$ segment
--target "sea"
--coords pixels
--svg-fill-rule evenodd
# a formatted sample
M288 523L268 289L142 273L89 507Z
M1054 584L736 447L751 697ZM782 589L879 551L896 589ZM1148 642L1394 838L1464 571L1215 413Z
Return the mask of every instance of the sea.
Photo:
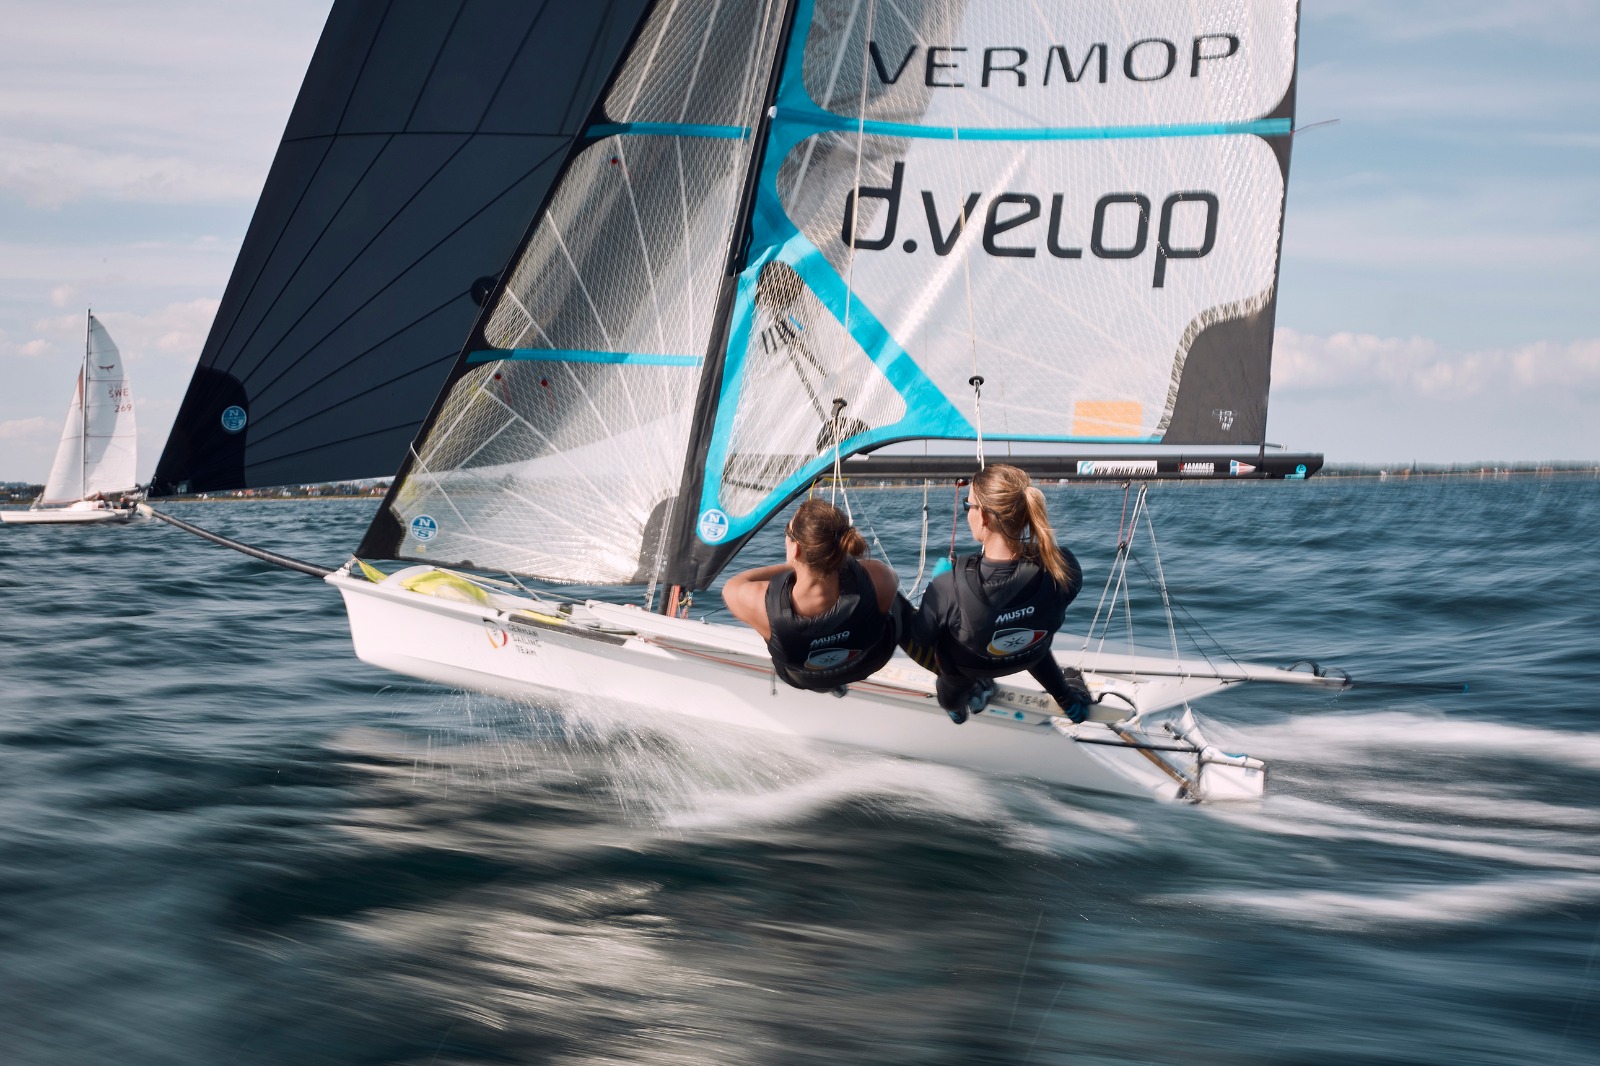
M1600 1064L1600 479L1569 475L1154 485L1132 572L1165 575L1180 640L1220 646L1238 659L1346 670L1356 685L1340 694L1246 685L1195 707L1222 747L1269 761L1264 801L1200 806L1117 798L767 734L722 732L663 711L594 715L454 690L382 672L355 659L339 597L314 579L252 560L156 522L114 528L0 527L0 1062L14 1066L181 1064L1122 1064ZM172 503L173 514L245 541L328 566L349 558L376 501ZM1052 518L1087 573L1066 629L1086 626L1112 565L1129 499L1109 487L1050 489ZM910 584L922 557L923 490L856 490L847 501L869 538ZM930 560L949 550L955 494L947 485L927 492ZM1129 599L1157 649L1169 642L1161 598L1145 583ZM770 528L741 559L776 562L780 543ZM692 613L719 617L719 598L702 594Z

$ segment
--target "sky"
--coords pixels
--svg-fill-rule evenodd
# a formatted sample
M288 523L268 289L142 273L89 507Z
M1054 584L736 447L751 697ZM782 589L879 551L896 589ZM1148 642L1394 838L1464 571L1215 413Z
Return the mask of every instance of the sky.
M1322 451L1330 463L1477 462L1600 460L1600 240L1600 67L1591 50L1600 33L1600 2L1589 0L1302 0L1297 118L1299 127L1338 120L1297 134L1288 191L1268 439L1296 450ZM275 0L271 5L157 0L0 0L0 455L0 481L45 478L82 354L85 307L93 307L123 351L138 404L142 477L149 477L198 356L328 9L327 0Z

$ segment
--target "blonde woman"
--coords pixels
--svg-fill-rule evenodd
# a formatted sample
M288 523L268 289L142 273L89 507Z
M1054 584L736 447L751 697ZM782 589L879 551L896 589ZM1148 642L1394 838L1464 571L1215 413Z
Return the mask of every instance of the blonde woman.
M778 677L793 687L844 695L847 685L872 675L891 658L900 633L896 573L885 563L864 559L867 544L843 512L823 499L809 499L798 508L785 531L786 563L746 571L730 578L722 590L723 600L735 617L753 627L766 641Z
M1064 672L1051 653L1052 640L1068 606L1082 586L1082 571L1073 554L1057 544L1042 493L1022 470L1007 464L988 465L972 479L965 507L969 528L981 551L956 560L952 569L931 581L914 622L907 649L923 665L937 671L937 698L953 722L961 724L984 708L995 687L994 678L1027 670L1075 722L1084 720L1092 699L1077 670Z

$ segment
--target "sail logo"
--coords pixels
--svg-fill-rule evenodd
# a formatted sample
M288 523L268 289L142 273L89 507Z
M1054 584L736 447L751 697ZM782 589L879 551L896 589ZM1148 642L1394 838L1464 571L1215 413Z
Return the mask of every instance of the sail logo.
M223 428L229 433L236 433L242 430L247 423L248 417L245 409L237 405L233 405L226 408L221 414L220 420Z
M996 631L992 636L987 650L990 655L997 657L1005 657L1018 654L1033 646L1049 634L1044 630L1014 628Z
M1232 410L1213 410L1213 414L1218 418L1220 428L1224 431L1230 430L1235 420L1235 412Z
M868 49L876 79L884 86L894 85L909 72L924 88L967 89L975 77L980 88L995 86L1027 88L1032 74L1040 87L1050 87L1053 77L1069 85L1088 80L1092 67L1097 84L1107 84L1114 52L1109 41L1089 44L1078 64L1067 45L1055 44L1043 49L1043 62L1039 61L1040 50L1010 44L980 48L956 45L909 45L903 54L881 48L876 40L869 40ZM1146 83L1163 81L1180 70L1179 53L1186 54L1189 79L1197 79L1210 68L1202 65L1230 59L1239 53L1241 36L1231 33L1196 34L1184 46L1162 37L1141 38L1121 49L1121 73L1129 82ZM919 49L924 55L915 63Z
M436 520L429 515L423 514L413 518L409 524L409 531L411 536L418 541L425 543L433 539L438 534L438 526Z
M721 509L711 508L701 513L698 520L698 532L701 539L707 543L715 544L721 542L727 535L729 527L729 518Z
M825 648L810 652L803 665L804 669L817 671L835 669L848 663L860 655L861 650L846 648Z
M1164 288L1169 261L1202 259L1215 248L1220 210L1218 194L1201 189L1169 193L1155 213L1152 198L1141 192L1110 192L1098 198L1089 229L1088 249L1093 257L1105 260L1138 260L1150 246L1151 218L1157 219L1152 288ZM990 196L982 215L981 245L985 253L996 258L1039 258L1040 236L1050 258L1081 261L1085 254L1079 237L1063 237L1072 224L1064 221L1066 194L1050 192L1048 219L1041 235L1038 223L1045 218L1044 195L1022 191L1003 191ZM860 251L883 251L895 244L905 189L905 163L894 163L889 187L860 186L845 195L840 241ZM920 199L928 229L928 242L937 257L949 256L969 223L977 225L984 193L971 191L963 203L939 205L932 190L920 190ZM857 203L868 200L882 201L883 232L870 236L858 231ZM915 254L923 244L915 237L906 237L899 246L907 254ZM1182 244L1174 235L1176 230L1186 235Z

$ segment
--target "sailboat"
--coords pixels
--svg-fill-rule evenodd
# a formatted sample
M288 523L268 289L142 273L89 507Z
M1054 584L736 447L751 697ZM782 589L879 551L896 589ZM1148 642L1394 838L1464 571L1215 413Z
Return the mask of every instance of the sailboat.
M11 524L92 524L130 521L136 509L123 498L136 490L136 430L133 397L120 353L101 322L88 313L84 356L51 471L41 495L27 511L0 511L0 522Z
M694 616L692 604L758 530L814 486L887 476L945 480L982 465L986 445L1040 476L1072 480L1305 479L1322 457L1268 450L1266 407L1293 109L1299 9L1293 0L1198 5L1159 0L1050 5L1011 0L660 0L640 4L623 43L589 48L606 72L586 97L559 169L482 307L353 559L335 570L284 560L319 574L343 596L358 657L409 676L546 703L694 716L711 726L762 729L1118 794L1211 801L1262 795L1265 764L1211 745L1190 704L1247 681L1330 691L1349 683L1340 673L1153 654L1061 636L1059 658L1083 670L1099 701L1089 723L1073 726L1027 676L1006 678L984 714L953 730L933 698L933 677L901 656L838 699L780 685L756 633ZM199 439L227 394L196 381L173 441ZM330 366L321 383L296 383L330 409L366 394L361 381ZM643 586L642 605L559 596L561 584ZM169 443L162 480L174 487L217 465ZM927 441L962 442L968 457L914 454ZM263 393L248 417L264 425L276 411Z

